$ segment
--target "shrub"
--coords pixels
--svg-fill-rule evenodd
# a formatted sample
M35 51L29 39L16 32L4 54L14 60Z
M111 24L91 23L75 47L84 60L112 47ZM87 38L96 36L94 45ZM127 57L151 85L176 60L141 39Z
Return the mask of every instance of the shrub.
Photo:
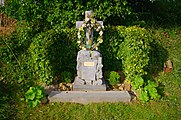
M111 71L109 75L109 76L108 80L109 84L114 85L120 83L120 76L117 72L113 71Z
M144 79L143 78L147 73L146 68L148 67L149 63L149 57L151 48L151 44L153 40L152 36L146 29L135 26L129 27L118 26L117 29L119 33L120 37L122 37L122 42L119 46L119 49L117 55L118 55L118 59L121 59L122 61L123 69L126 76L126 78L125 82L131 84L133 90L137 90L137 91L139 94L138 98L143 101L145 102L149 100L150 99L155 99L159 98L159 96L156 89L157 85L152 81Z

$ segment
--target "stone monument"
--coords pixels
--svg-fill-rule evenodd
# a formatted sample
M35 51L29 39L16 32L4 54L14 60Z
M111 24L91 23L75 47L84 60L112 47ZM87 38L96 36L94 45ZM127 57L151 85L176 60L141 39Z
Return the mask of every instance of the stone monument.
M106 87L105 82L102 75L102 67L103 67L101 54L97 51L98 49L99 44L103 42L102 36L103 34L103 22L101 21L96 21L93 17L93 12L91 11L86 11L85 14L85 20L83 21L77 21L76 23L76 27L78 30L78 39L80 39L76 42L78 43L81 49L78 53L77 58L77 75L75 78L73 85L73 91L51 91L51 92L48 97L50 103L51 102L69 102L85 104L93 103L108 102L129 102L131 101L131 97L128 91L106 91ZM99 36L96 40L93 36L94 31L99 32ZM85 35L86 36L81 36L81 34Z
M76 91L82 91L80 90L87 91L104 91L106 90L106 86L104 80L103 81L102 70L103 65L102 62L102 57L100 53L96 50L94 49L98 49L98 45L103 42L102 36L103 32L102 30L103 26L103 22L102 21L98 21L93 18L93 12L91 11L86 11L85 14L85 20L83 21L77 21L76 23L76 27L79 31L78 34L79 42L78 40L79 45L82 50L79 51L77 57L77 68L76 66L77 72L77 76L73 84L73 90ZM93 34L94 30L96 33L96 31L99 32L99 36L96 41L95 39L94 41ZM80 39L81 37L80 32L86 32L86 37L85 41Z

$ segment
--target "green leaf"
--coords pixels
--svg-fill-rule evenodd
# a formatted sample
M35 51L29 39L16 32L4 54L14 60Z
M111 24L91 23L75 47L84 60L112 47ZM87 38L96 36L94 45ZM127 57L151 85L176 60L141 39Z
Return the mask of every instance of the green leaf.
M35 94L35 88L34 87L30 87L30 88L25 94L25 98L28 100L33 100L35 97L36 92Z
M142 77L140 76L136 76L132 83L133 87L133 89L138 89L142 86L143 86L144 81Z
M142 89L140 96L139 94L139 99L144 102L146 102L150 99L149 98L147 91L143 91Z

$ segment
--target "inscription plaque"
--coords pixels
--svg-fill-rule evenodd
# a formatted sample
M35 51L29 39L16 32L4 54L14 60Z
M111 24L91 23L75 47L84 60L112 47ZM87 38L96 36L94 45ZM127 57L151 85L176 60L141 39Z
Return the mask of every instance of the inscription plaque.
M90 66L95 66L95 63L93 62L84 62L84 66L87 66L92 67Z

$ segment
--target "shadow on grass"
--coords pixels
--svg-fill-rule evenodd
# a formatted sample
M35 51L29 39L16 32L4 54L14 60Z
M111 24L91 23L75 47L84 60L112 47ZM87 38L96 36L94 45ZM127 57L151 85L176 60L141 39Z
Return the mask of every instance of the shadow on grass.
M163 72L164 64L168 59L168 51L156 40L154 40L151 45L151 50L150 55L149 66L146 71L148 71L148 75L146 77L147 80L155 81L156 82L154 78L155 77L157 77L161 71L162 72ZM158 94L162 96L163 98L164 96L164 91L165 85L163 85L160 81L158 84L158 87L156 88L158 92Z
M154 40L151 45L151 50L150 55L149 66L147 70L148 72L149 73L153 76L155 77L158 76L159 73L163 71L164 65L164 64L168 59L168 52L160 43L155 40Z
M14 91L11 90L10 86L9 86L6 84L0 81L0 97L1 95L0 100L0 119L3 120L9 120L16 119L16 111L17 111L15 107L14 98L13 100L12 94L15 94Z

